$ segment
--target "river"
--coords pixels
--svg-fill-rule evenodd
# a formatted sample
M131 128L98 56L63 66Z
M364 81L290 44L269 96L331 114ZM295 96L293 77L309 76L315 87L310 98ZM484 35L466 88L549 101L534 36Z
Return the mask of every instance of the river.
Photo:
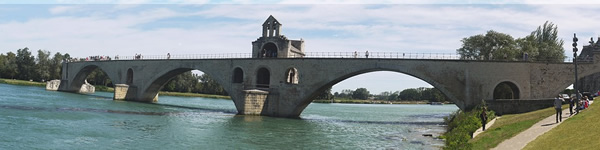
M431 134L437 136L444 131L443 117L458 109L455 105L436 106L432 105L350 104L310 104L303 112L300 119L293 119L256 116L235 116L236 110L232 100L211 99L206 98L159 96L159 102L155 104L119 101L112 101L112 93L100 92L90 95L48 91L40 87L0 84L0 149L439 149L444 143L440 140L422 136L422 134Z

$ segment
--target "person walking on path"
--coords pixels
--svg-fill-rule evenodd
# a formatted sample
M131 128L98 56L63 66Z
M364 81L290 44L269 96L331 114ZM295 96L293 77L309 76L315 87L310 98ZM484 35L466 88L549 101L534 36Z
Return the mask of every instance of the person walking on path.
M561 108L563 100L559 97L561 96L559 95L555 98L554 103L554 104L556 111L556 123L559 123L559 119L560 117L560 122L562 122L562 106Z
M484 107L482 107L482 112L480 113L480 117L482 125L482 131L485 131L485 127L487 122L487 115L486 108Z
M368 58L369 54L369 52L367 50L365 54L366 58Z
M573 109L574 103L574 99L572 96L569 100L569 112L570 112L569 116L573 115Z

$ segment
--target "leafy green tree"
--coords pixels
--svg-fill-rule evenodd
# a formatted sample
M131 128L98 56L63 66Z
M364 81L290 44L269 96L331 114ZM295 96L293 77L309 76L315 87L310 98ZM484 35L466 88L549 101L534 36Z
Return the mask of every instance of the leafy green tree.
M490 30L484 35L477 35L462 39L461 41L463 44L461 48L457 49L457 53L461 54L461 59L489 60L510 60L515 59L518 54L515 47L515 42L512 36L502 33Z
M400 96L399 96L401 100L417 100L421 97L420 93L417 89L413 88L408 88L410 89L406 89L400 92Z
M62 62L64 58L62 54L59 52L57 52L51 60L50 63L49 73L50 75L50 79L59 79L61 78Z
M558 38L558 31L557 27L551 22L546 21L543 25L539 27L529 35L522 39L518 39L518 44L521 49L523 53L527 52L529 57L539 61L560 62L564 61L566 57L564 54L564 50L563 46L564 42L563 40Z
M27 47L22 49L17 50L16 61L17 65L17 69L19 73L18 75L18 79L24 80L28 80L33 79L34 75L35 63L35 57L31 55L31 53Z
M0 54L0 77L4 77L5 75L6 74L2 71L5 70L6 66L6 62L5 64L6 59L6 55L2 54Z
M352 94L352 98L356 99L360 99L364 100L368 99L369 95L370 95L368 90L365 88L357 88Z
M4 61L4 67L1 71L3 72L3 77L6 78L15 79L15 78L19 73L17 62L16 54L11 52L8 52Z
M394 101L399 100L400 92L401 91L396 91L392 93L388 96L387 100Z
M49 55L50 57L50 52L48 51L38 50L38 56L36 60L35 75L33 75L37 78L34 80L41 81L46 81L50 79L50 70L51 72L50 65L50 60Z

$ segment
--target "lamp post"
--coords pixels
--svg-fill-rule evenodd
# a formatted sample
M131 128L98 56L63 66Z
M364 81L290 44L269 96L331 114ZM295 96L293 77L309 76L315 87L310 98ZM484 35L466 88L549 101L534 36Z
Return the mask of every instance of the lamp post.
M577 96L576 102L577 106L576 111L577 109L577 115L579 111L579 103L580 97L579 90L577 85L578 81L577 60L577 53L578 49L577 48L577 44L578 38L577 38L575 33L574 32L573 42L572 47L573 45L573 62L575 66L575 78L574 89L576 92L576 98Z

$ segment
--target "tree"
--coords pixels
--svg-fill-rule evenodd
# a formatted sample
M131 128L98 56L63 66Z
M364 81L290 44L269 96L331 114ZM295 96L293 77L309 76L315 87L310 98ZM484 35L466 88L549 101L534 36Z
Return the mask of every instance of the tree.
M329 100L333 98L333 95L331 93L331 87L327 88L319 93L319 94L316 98L316 99L325 100Z
M6 56L6 58L3 63L4 63L4 67L2 71L4 76L2 77L6 78L15 79L15 78L19 73L17 61L16 54L11 52L8 52Z
M18 79L24 80L28 80L33 79L34 75L35 60L34 56L31 56L31 53L27 47L22 49L17 50L16 61L17 65L17 69L19 73L18 75Z
M389 100L394 101L399 100L400 92L401 91L396 91L392 93L388 96L387 100Z
M49 55L50 57L50 51L38 50L38 56L36 60L35 70L35 74L34 76L36 81L45 81L49 79L50 79L50 73L51 69L50 64L51 63L50 60Z
M59 52L57 52L51 60L50 63L49 74L50 72L50 79L59 79L61 78L62 62L64 58L62 54Z
M564 42L562 39L558 39L557 33L558 33L557 27L552 22L546 21L542 26L538 26L538 28L529 35L522 39L518 39L518 44L524 54L526 51L530 57L535 59L539 61L560 62L564 61L565 56L563 46ZM529 55L529 52L534 53Z
M368 90L365 88L357 88L352 94L352 98L356 99L360 99L364 100L368 99L369 95L370 95Z
M457 54L461 55L461 59L489 60L510 60L515 59L518 54L515 47L515 42L512 36L507 34L501 33L491 30L489 30L485 35L481 35L481 34L462 39L461 42L463 43L461 48L457 49Z
M419 91L417 89L413 88L408 88L410 89L406 89L402 91L401 91L399 96L401 100L416 100L420 99L421 96Z

